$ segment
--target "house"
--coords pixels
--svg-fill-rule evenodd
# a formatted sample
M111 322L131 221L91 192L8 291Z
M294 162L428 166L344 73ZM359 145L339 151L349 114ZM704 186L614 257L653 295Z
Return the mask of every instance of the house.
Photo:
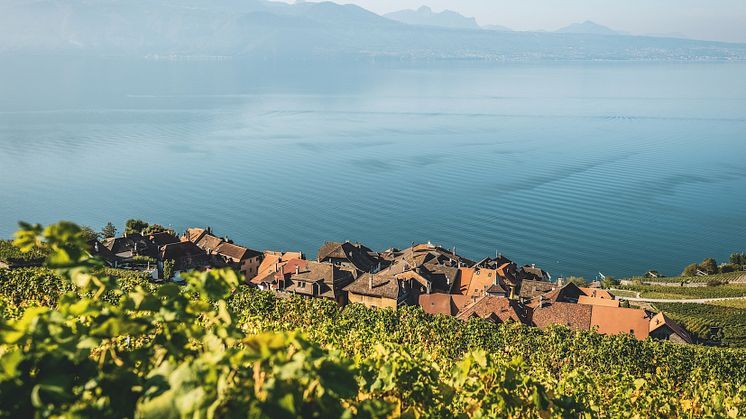
M230 267L238 271L247 280L256 276L258 272L263 257L263 253L238 245L227 239L218 237L213 235L209 227L205 229L201 228L188 228L180 240L193 243L209 255L210 255L214 266L219 267Z
M163 246L180 242L179 238L169 232L158 232L160 233L155 233L147 235L147 240L153 245L159 249Z
M374 273L366 273L361 275L350 284L345 287L344 291L348 292L348 299L350 303L359 303L371 308L390 308L395 309L402 305L411 305L419 301L420 290L422 286L427 287L427 282L421 275L414 271L412 266L403 259L398 259L381 271Z
M426 313L433 314L440 314L454 316L457 314L472 302L470 298L464 295L439 293L433 293L429 294L420 294L418 304Z
M191 242L179 242L166 245L160 248L159 259L163 261L169 260L174 262L174 269L177 271L200 270L212 268L208 255L201 249Z
M154 245L145 237L138 233L134 233L119 237L106 239L101 242L106 249L122 261L130 260L136 256L158 257L158 247Z
M223 242L215 249L214 254L219 257L230 267L240 272L245 279L249 279L257 274L263 254L260 252L228 242Z
M565 286L531 300L527 305L530 311L531 324L540 328L544 328L552 324L559 324L567 326L575 330L595 330L599 333L607 335L629 334L640 340L650 337L661 340L668 340L679 343L691 343L692 339L685 330L662 313L654 315L646 310L620 307L618 300L607 298L613 295L605 291L593 294L594 289L578 287L571 283Z
M108 266L114 267L118 263L120 259L99 240L92 240L88 242L88 253L93 257L97 257L104 261ZM41 263L38 265L41 266ZM43 259L41 262L43 263Z
M530 324L543 329L551 325L562 325L574 330L584 331L591 330L591 324L592 310L593 306L562 302L541 301L541 303L531 308L529 313L530 319Z
M392 262L398 260L404 260L412 266L419 266L431 260L436 259L442 263L448 263L454 266L461 267L469 267L474 266L475 262L456 254L455 247L452 251L428 242L427 244L414 244L405 250L391 249L380 253L380 257L384 260Z
M613 295L607 291L583 287L579 287L571 282L559 288L557 288L552 291L533 298L529 301L529 305L534 306L540 301L566 302L590 305L597 305L611 307L620 307L620 302L615 300Z
M674 343L687 344L693 343L692 337L679 325L668 317L661 311L650 320L649 329L649 333L652 338L660 340L667 340Z
M267 290L281 291L291 284L290 279L291 274L295 272L299 269L305 269L308 260L296 258L276 264L276 270L271 270L255 277L250 280L250 283L260 289Z
M594 298L614 300L616 298L614 294L606 290L589 287L578 287L586 296Z
M479 318L486 319L495 323L500 323L513 322L525 324L529 324L529 310L521 303L515 300L487 295L482 297L466 306L458 313L456 317L462 320L467 320L471 318Z
M518 269L518 276L520 280L545 281L551 281L551 275L547 272L538 267L534 264L529 265L524 265Z
M540 295L548 293L557 289L557 284L551 282L540 280L534 280L524 279L519 281L518 292L519 298L523 300L530 300L540 296Z
M591 328L595 328L597 332L606 335L629 334L640 340L646 339L649 335L649 330L651 314L645 310L640 309L616 307L611 307L598 305L591 306Z
M346 242L342 243L336 242L325 242L318 251L317 257L317 261L330 263L337 266L344 267L353 272L356 277L363 273L374 273L382 268L382 261L376 253L362 244Z
M501 276L497 269L480 268L476 266L472 268L459 268L459 275L452 292L469 297L473 302L486 295L490 295L504 297L509 297L511 292L510 287Z
M593 305L612 307L620 307L620 301L618 300L602 298L594 297L590 297L586 295L583 295L579 297L577 302L578 304Z
M265 251L263 254L262 261L257 269L257 273L251 278L249 279L249 283L256 284L256 281L264 278L279 271L281 266L284 266L289 260L298 259L305 259L305 258L302 252L287 252Z
M304 296L328 299L335 301L342 306L347 303L347 293L343 288L350 284L354 279L353 273L349 270L341 268L332 264L309 261L303 261L306 263L300 264L296 264L293 271L290 271L289 280L284 290L287 292Z

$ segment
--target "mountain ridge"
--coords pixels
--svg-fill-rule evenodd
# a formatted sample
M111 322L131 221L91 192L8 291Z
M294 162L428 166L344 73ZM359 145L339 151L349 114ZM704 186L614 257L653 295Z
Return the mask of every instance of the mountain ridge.
M746 60L746 44L629 36L609 36L605 34L520 32L411 25L391 20L354 5L340 5L332 2L291 4L259 0L189 0L182 2L171 0L110 0L103 4L88 0L44 0L30 1L7 0L0 8L0 51L5 53L70 54L121 56L219 56L298 60L338 58L417 60L461 59L499 61L566 60Z

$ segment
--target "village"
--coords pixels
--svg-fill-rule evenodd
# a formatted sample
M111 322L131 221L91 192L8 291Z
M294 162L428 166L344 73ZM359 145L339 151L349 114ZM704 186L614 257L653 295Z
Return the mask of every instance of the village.
M359 243L345 242L325 242L313 259L301 252L259 251L237 244L207 228L189 228L179 237L171 230L152 232L129 232L123 236L90 241L90 252L112 267L148 272L153 280L181 282L181 272L229 267L239 272L246 284L257 289L275 292L278 297L296 296L333 300L341 307L350 304L360 304L373 309L396 309L403 306L420 306L426 313L452 316L464 320L479 318L496 323L515 322L542 329L552 325L563 325L573 330L586 331L593 330L605 335L628 334L640 340L649 338L685 344L693 343L693 339L684 329L662 312L657 313L641 308L624 307L621 300L596 282L584 287L560 278L553 281L549 273L534 265L520 265L500 254L477 261L460 256L455 251L430 243L414 244L404 249L392 248L378 252Z

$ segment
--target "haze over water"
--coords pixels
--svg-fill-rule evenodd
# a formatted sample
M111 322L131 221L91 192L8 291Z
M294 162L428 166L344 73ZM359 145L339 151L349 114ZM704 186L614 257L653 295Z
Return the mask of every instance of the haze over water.
M110 220L120 227L127 218L141 218L182 229L188 226L212 226L215 231L255 249L302 250L312 258L324 240L358 240L377 250L431 240L476 260L500 252L520 263L537 263L556 276L574 274L592 278L598 271L620 277L656 269L669 274L679 273L685 264L711 256L721 260L746 246L746 64L703 63L379 64L255 64L244 62L162 62L4 57L0 74L0 237L12 236L18 220L47 223L66 218L98 229Z

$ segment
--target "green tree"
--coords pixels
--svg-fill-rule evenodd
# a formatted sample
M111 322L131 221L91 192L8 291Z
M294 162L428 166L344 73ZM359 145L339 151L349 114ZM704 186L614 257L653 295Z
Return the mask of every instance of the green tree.
M619 285L620 281L616 279L612 276L606 276L601 282L602 288L609 289Z
M691 277L696 276L697 274L698 266L695 262L691 264L686 266L682 273L682 276Z
M746 253L740 252L735 252L730 255L730 263L734 265L739 265L741 266L746 265Z
M125 234L141 234L149 225L148 223L142 220L136 219L130 219L126 221Z
M100 239L100 233L96 232L94 229L89 226L81 226L80 229L85 241L89 242Z
M716 260L712 258L705 258L699 268L699 269L708 274L717 274L718 272L718 266Z
M173 229L167 228L158 224L152 224L143 229L142 234L147 235L159 233L163 232L167 232L175 235L175 233Z
M103 228L101 232L101 236L104 238L111 238L115 237L117 232L117 228L110 222L108 222Z

